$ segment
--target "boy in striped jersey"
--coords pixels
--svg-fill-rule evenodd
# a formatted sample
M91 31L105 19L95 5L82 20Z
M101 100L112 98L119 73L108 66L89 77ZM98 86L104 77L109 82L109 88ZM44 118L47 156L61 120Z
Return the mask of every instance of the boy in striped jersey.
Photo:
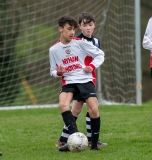
M85 12L83 12L79 17L79 21L78 19L79 25L79 29L81 30L81 34L76 37L81 38L82 38L88 41L89 43L94 45L100 48L100 44L99 39L95 37L92 35L94 31L95 27L95 20L92 14ZM73 98L72 111L72 113L75 119L76 120L78 116L82 109L83 103L84 105L84 101L83 98L82 100L80 95L78 95ZM65 124L62 133L60 137L56 143L56 147L60 147L66 144L67 140L69 136L70 135L68 130ZM86 117L86 122L87 136L89 144L90 147L91 145L91 134L92 136L91 129L91 123L90 119L89 112L87 112ZM100 142L98 139L98 143L97 143L99 148L108 146L108 144L106 143ZM96 84L96 71L94 70L92 74L93 74L94 78L95 78L94 81ZM92 59L90 56L89 63L91 63Z

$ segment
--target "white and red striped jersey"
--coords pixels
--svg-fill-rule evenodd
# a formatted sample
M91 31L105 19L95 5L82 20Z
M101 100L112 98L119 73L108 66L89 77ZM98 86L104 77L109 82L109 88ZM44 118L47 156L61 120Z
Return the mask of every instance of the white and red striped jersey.
M144 48L150 50L150 68L152 68L152 17L151 17L148 22L146 29L145 34L143 38L143 43L142 43Z
M98 68L104 61L104 53L102 50L95 46L89 43L85 40L80 38L73 38L70 43L66 44L62 44L59 39L56 44L52 46L49 50L50 66L50 74L53 76L57 77L61 77L61 75L58 75L57 72L56 67L62 64L62 65L66 70L66 71L62 76L62 85L77 83L86 83L90 81L92 81L95 85L95 79L96 77L91 73L86 73L82 70L87 66L91 66L94 69Z

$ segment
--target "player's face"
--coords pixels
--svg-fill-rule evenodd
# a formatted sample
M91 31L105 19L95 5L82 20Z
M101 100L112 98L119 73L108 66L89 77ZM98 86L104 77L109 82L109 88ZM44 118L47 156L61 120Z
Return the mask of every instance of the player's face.
M61 37L60 38L62 43L66 44L70 42L73 38L75 34L75 27L74 26L70 26L67 22L64 27L59 27L59 31L61 32Z
M79 27L82 33L87 37L91 38L92 35L94 31L95 27L95 24L92 20L90 23L84 23L86 22L85 18L81 23L80 25L79 23Z

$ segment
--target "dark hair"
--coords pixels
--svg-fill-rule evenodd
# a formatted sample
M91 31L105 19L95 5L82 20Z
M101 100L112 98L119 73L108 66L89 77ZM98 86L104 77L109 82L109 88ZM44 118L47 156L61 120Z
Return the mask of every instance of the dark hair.
M79 17L79 21L78 19L80 25L82 21L85 23L89 23L93 21L94 22L95 22L95 18L94 17L91 13L85 12L83 12ZM86 21L84 21L85 18Z
M64 27L67 22L70 26L74 26L74 28L77 28L78 27L78 23L77 22L73 17L69 16L65 16L61 17L58 21L58 25L61 27Z

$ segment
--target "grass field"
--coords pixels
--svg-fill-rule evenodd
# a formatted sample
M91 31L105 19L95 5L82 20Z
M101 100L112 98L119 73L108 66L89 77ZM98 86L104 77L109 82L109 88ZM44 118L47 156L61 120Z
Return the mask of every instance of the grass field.
M144 105L142 106L100 106L99 108L102 121L100 139L101 140L108 143L110 145L108 147L104 148L97 152L92 151L88 148L86 151L77 153L67 152L66 153L60 152L55 147L55 142L59 137L62 131L63 123L59 109L60 108L40 109L14 110L0 111L0 151L3 152L3 156L0 157L0 160L68 160L109 160L151 160L152 158L152 105ZM80 132L86 133L85 124L85 120L86 108L85 106L77 121L77 124Z

